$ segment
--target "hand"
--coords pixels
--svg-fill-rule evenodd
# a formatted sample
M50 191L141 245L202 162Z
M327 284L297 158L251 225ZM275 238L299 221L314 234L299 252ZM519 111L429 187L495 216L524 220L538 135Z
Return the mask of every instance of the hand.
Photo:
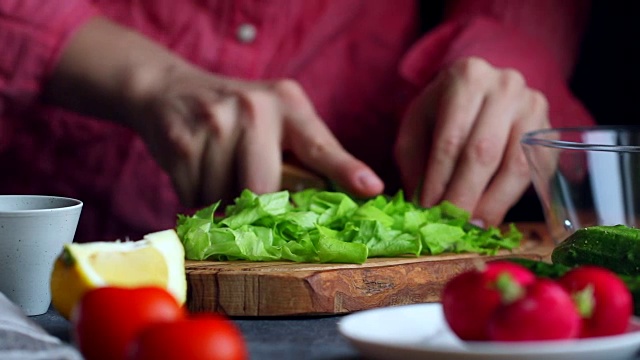
M482 221L486 225L496 225L500 223L511 206L515 204L530 183L529 169L519 142L521 135L531 130L549 127L547 99L538 91L528 88L522 75L515 70L495 68L485 61L477 58L466 58L456 62L439 74L410 105L402 121L396 142L395 155L407 193L415 198L424 206L432 206L443 200L448 200L472 213L472 218Z
M207 205L221 199L229 199L241 189L248 188L259 193L279 190L283 151L291 151L303 165L332 180L357 196L373 196L383 191L383 183L369 167L346 152L319 117L300 85L291 80L263 82L247 82L214 75L197 68L140 34L104 18L96 17L81 27L64 48L45 91L46 102L116 122L135 130L146 143L151 153L171 178L178 195L185 206Z
M349 191L360 196L374 196L383 190L382 182L369 167L346 152L319 117L300 85L290 79L266 82L248 82L216 76L187 65L174 68L156 78L160 80L147 87L150 91L141 97L136 111L134 128L140 134L159 163L170 175L179 196L186 205L203 205L222 199L228 200L244 187L259 193L272 192L280 189L283 151L288 150L304 165L335 181Z

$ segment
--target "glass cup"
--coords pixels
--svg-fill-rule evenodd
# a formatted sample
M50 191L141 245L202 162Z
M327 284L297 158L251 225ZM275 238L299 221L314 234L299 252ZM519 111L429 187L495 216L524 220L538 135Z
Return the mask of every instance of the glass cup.
M530 132L523 136L521 143L531 170L532 181L544 211L545 219L551 236L558 244L577 229L597 225L610 225L623 224L629 226L638 226L640 219L640 128L607 126L547 129Z
M55 260L62 250L64 244L72 242L75 234L83 203L75 199L51 196L29 195L0 195L0 291L16 304L28 315L36 315L46 313L51 303L50 278Z

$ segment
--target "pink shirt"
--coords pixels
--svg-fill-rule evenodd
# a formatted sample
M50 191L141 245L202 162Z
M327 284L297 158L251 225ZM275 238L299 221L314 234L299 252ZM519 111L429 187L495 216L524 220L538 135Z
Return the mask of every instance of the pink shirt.
M109 240L126 237L137 238L147 232L174 227L177 213L184 212L166 174L156 165L140 139L132 132L109 122L88 118L60 109L45 106L38 101L43 86L56 63L65 44L77 29L91 17L101 15L142 32L191 62L210 71L244 79L295 78L302 84L322 117L349 151L371 165L387 182L387 188L391 193L397 188L398 176L392 161L392 147L399 114L415 92L425 85L443 66L459 58L474 55L482 56L495 65L515 68L522 72L530 85L544 92L549 99L551 120L555 126L591 123L589 115L568 91L565 80L571 74L586 13L582 1L525 0L515 1L485 0L463 0L436 29L421 37L418 33L419 12L415 1L405 0L209 0L137 0L3 0L0 5L0 193L44 193L75 197L84 201L85 205L76 237L76 241Z

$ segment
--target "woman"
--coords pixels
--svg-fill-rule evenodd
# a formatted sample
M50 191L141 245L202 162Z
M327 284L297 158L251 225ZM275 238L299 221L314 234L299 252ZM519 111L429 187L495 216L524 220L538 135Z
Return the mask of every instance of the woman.
M529 185L528 170L517 140L523 132L545 127L591 123L589 115L567 90L566 82L573 66L586 11L584 1L537 0L504 2L492 0L448 2L441 24L421 35L419 9L413 0L360 0L188 1L68 0L54 3L44 0L6 0L0 3L0 43L3 49L0 67L0 188L3 193L49 193L80 198L85 204L76 241L110 240L175 226L176 214L224 198L232 198L245 186L259 193L278 189L283 152L359 197L402 189L428 207L446 198L471 212L476 220L497 225Z

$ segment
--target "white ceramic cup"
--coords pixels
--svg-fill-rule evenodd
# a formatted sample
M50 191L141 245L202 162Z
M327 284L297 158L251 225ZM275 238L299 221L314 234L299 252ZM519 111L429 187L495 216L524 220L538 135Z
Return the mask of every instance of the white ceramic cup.
M72 242L75 234L83 203L76 199L52 196L32 195L0 195L0 291L16 304L28 315L37 315L45 313L49 308L51 300L50 285L50 277L55 260L62 250L64 244Z

